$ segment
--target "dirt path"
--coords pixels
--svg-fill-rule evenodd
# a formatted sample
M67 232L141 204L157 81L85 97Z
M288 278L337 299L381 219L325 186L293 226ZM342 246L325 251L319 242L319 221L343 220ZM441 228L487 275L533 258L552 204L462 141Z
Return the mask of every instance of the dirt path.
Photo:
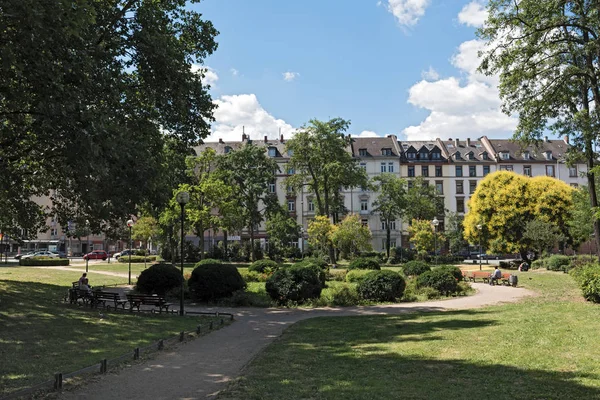
M359 315L398 314L417 311L437 311L453 309L469 309L507 302L513 302L535 294L527 289L479 284L472 284L479 291L473 296L438 301L362 307L306 309L244 309L202 308L206 311L233 312L237 320L228 326L196 340L159 354L153 360L124 369L117 374L110 374L71 393L66 392L61 395L60 399L183 399L187 400L212 398L220 391L227 387L227 383L239 375L245 365L292 324L301 320L322 316L355 316Z

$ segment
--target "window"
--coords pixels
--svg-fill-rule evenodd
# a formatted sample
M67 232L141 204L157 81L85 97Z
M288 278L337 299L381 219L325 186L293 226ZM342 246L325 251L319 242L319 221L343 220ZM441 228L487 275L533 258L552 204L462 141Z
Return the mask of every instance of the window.
M527 151L523 153L523 159L526 160L530 160L530 153Z
M270 184L269 182L269 193L275 193L276 191L276 186L275 182L271 182Z
M410 189L414 187L414 182L411 180L409 180L407 184L409 190Z
M546 151L545 153L545 157L547 160L551 160L552 158L552 151Z
M294 212L295 210L295 201L291 200L289 201L288 202L288 211L290 212Z
M442 195L443 193L443 181L436 181L436 191L438 195Z
M463 180L457 180L456 183L456 193L459 194L464 194Z
M463 175L463 167L461 166L455 166L455 176L458 177L462 177Z
M308 211L310 212L314 212L315 210L315 205L313 200L309 200L308 203Z
M295 171L293 167L289 167L287 170L287 174L289 175L293 175L295 172Z
M490 166L488 165L484 165L483 168L483 176L485 176L490 173Z
M464 201L464 197L458 197L456 198L456 202L457 204L456 209L458 213L464 213L465 211Z
M367 149L359 149L359 156L367 156Z
M387 166L386 162L383 162L381 163L380 172L383 173L387 172Z
M475 160L475 157L473 153L471 151L468 155L468 159L471 160Z
M531 177L532 175L532 170L530 165L525 165L523 168L523 175Z
M423 151L419 153L419 159L424 160L428 160L429 158L429 154L426 152Z
M504 160L508 160L510 159L510 155L509 152L501 152L500 155L501 159Z
M269 147L268 149L268 153L269 157L275 157L277 154L277 149L273 147Z
M362 201L361 202L361 211L368 211L368 201L364 200Z
M442 166L435 166L435 176L437 177L441 177L443 176L442 171Z
M435 160L440 160L441 158L441 154L438 152L433 152L432 154L431 152L432 159Z
M469 166L469 176L471 177L475 177L477 176L476 171L476 166Z
M513 166L511 165L500 165L500 171L513 171Z
M391 156L392 154L392 150L389 148L386 148L382 149L382 155L387 156Z
M577 167L575 166L571 167L569 167L569 177L577 177Z
M232 148L229 146L225 146L224 151L225 154L227 154L231 152Z
M408 169L408 177L415 177L415 167L413 166L409 166Z
M394 171L394 164L393 162L389 162L388 165L388 172L393 173Z
M368 226L368 219L361 219L361 222L362 226Z
M485 153L482 153L482 159L484 160L488 160L489 158L487 152L483 152Z
M57 234L58 232L56 228L52 228L51 231L51 236L57 236Z
M396 230L396 221L394 220L395 221L390 221L390 230ZM381 230L386 230L387 228L387 226L386 221L382 221L381 224Z
M416 158L415 153L416 152L409 152L407 153L406 154L408 159L414 159Z
M429 170L428 166L422 166L421 169L421 175L424 177L428 177L429 175Z
M294 151L292 149L288 149L290 150L287 150L287 154L290 158L291 157L294 155Z
M294 191L292 187L291 186L287 186L286 188L286 192L289 194L295 193L294 192Z
M477 185L477 181L475 180L470 180L469 183L469 193L472 194L475 192Z
M555 177L555 166L553 165L546 165L546 176L553 177Z
M366 163L360 163L359 167L360 165L360 169L361 167L366 173L367 168Z

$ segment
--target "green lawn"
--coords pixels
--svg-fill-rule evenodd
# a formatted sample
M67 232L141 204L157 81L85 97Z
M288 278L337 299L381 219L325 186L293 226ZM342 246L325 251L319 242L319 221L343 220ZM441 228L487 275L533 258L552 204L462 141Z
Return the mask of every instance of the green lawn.
M597 335L600 331L599 306L584 302L571 278L563 273L529 272L520 274L520 284L541 293L538 297L526 299L519 303L488 307L475 310L409 314L398 316L332 317L307 320L294 325L249 365L241 379L221 395L221 399L473 399L600 399L600 348Z
M55 372L70 372L98 362L103 358L112 358L132 351L135 347L147 345L156 340L172 336L183 330L194 330L201 318L118 313L105 313L107 317L101 319L98 310L64 304L61 300L71 283L79 278L80 273L32 267L0 267L0 361L0 396L51 378ZM90 273L90 280L95 286L125 283L123 278Z

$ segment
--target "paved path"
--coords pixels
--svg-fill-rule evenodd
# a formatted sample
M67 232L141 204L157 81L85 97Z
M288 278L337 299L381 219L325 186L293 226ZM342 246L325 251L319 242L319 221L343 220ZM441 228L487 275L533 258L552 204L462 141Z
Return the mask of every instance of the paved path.
M106 275L119 277L128 278L128 273L124 273L105 271L93 270L95 271L91 271L91 273L96 274ZM59 270L77 272L81 274L82 270L81 268L65 267L58 266L55 266L51 267L40 267L43 268Z
M221 390L226 388L228 382L238 376L245 365L292 324L300 320L321 316L352 316L363 315L396 314L418 311L436 311L454 309L468 309L506 302L513 302L534 293L525 289L481 284L472 284L478 291L475 295L446 300L421 303L410 303L362 307L306 309L244 309L202 308L206 311L233 312L237 320L228 326L196 340L158 354L155 358L144 363L127 368L116 374L110 374L71 393L65 391L60 399L183 399L187 400L212 398Z

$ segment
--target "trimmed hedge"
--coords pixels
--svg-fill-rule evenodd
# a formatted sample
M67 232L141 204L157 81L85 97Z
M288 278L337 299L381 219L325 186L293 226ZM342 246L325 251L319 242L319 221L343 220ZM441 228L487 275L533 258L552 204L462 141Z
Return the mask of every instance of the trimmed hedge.
M156 255L149 256L145 256L131 255L131 263L156 262L154 261L158 260ZM130 258L129 254L125 256L119 257L118 260L121 263L129 263L130 259Z
M405 276L418 276L422 274L431 270L431 269L427 263L421 261L413 260L415 261L410 261L404 264L402 268Z
M217 260L203 260L197 264L188 282L189 289L193 297L199 300L211 300L231 296L236 290L242 290L246 288L246 283L235 266L228 264L223 264Z
M449 273L458 281L462 281L463 279L462 271L459 267L452 265L442 265L435 269L438 270L445 271Z
M363 279L357 284L357 292L360 297L367 300L380 301L395 301L398 299L402 298L406 285L404 278L399 274L390 270L382 270L378 271L372 271L365 275Z
M566 271L570 268L571 260L570 256L560 255L553 255L547 258L545 263L547 270L554 271Z
M301 303L307 300L320 297L323 286L322 280L320 279L319 272L324 273L318 266L312 264L308 266L300 265L296 265L286 268L279 269L266 281L266 290L271 298L281 304L284 304L290 301Z
M458 290L458 282L449 270L439 269L434 270L425 272L417 278L417 285L419 288L428 287L432 288L443 294L447 295L454 293Z
M299 266L303 266L312 264L317 266L326 271L329 267L328 263L324 259L316 257L308 257L303 259L303 260L299 262L294 264L294 265Z
M262 259L264 260L258 260L252 263L248 268L249 271L254 272L261 273L265 273L269 274L274 272L279 268L279 264L272 260Z
M587 300L596 303L600 303L600 265L596 264L588 264L588 265L576 267L569 272L577 282L581 288L583 297Z
M350 271L355 269L368 270L380 270L380 264L376 259L372 258L356 258L350 263L347 269Z
M33 258L19 259L19 266L67 266L70 264L70 260L66 258L37 257L31 257Z
M181 271L171 264L165 263L158 264L155 264L146 269L140 274L135 288L142 293L151 294L158 294L163 295L170 290L181 286L182 279Z
M362 279L369 273L373 271L369 270L363 270L355 269L357 270L352 270L347 272L346 277L346 281L352 283L356 283L362 281Z

